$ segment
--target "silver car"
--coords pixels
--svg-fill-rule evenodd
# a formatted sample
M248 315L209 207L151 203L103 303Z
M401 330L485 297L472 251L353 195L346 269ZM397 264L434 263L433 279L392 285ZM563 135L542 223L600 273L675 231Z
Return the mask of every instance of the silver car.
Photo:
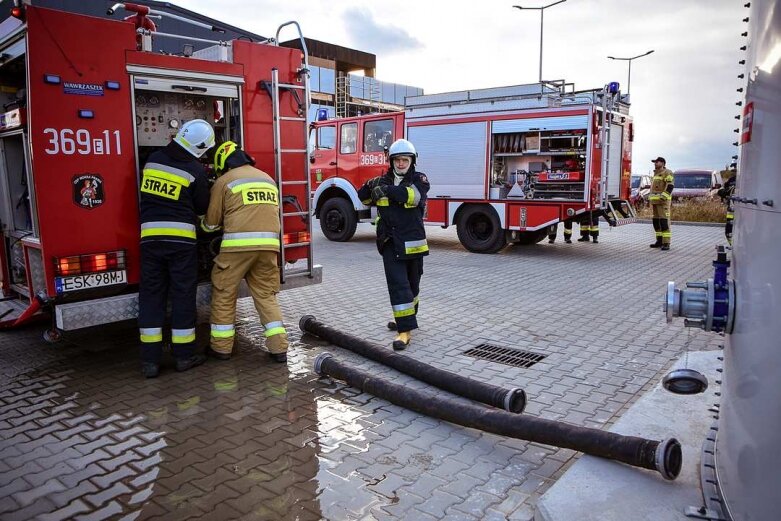
M673 199L677 199L703 197L711 196L715 190L721 189L722 184L719 172L713 170L697 169L679 169L674 172L674 189L672 193Z

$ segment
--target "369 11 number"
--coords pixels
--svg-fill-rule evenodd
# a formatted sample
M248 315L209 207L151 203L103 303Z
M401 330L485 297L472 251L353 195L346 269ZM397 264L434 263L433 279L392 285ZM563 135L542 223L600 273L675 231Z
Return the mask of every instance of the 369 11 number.
M83 155L101 155L122 154L121 143L121 135L119 130L105 130L96 137L92 136L87 129L62 129L46 128L43 132L48 140L47 146L43 151L51 156L59 154L70 155L78 154Z

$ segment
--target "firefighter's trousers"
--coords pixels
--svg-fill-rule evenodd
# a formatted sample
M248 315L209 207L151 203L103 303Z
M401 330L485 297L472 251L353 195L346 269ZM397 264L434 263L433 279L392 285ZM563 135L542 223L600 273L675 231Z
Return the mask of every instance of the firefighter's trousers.
M732 239L734 218L734 214L732 210L728 210L726 216L725 232L725 236L727 240L729 245L732 245Z
M598 239L599 233L599 224L598 226L599 216L594 212L587 212L582 216L580 223L580 232L581 238L590 238Z
M419 303L418 297L420 280L423 272L423 257L408 259L399 259L395 257L394 249L391 244L386 244L382 252L385 275L394 318L399 332L408 332L418 327L416 316L418 311Z
M572 233L573 223L572 219L564 222L564 236L565 240L571 239ZM549 241L553 242L557 236L558 228L558 222L557 224L551 225L549 229L548 236Z
M655 231L656 241L666 245L670 245L671 239L670 214L671 210L671 202L667 201L652 205L653 213L653 226Z
M139 310L138 323L140 331L141 355L144 362L160 363L163 343L163 328L165 324L167 303L170 293L171 311L171 344L174 357L184 359L191 357L195 349L195 328L197 317L196 295L197 291L197 252L196 245L192 244L163 241L149 241L141 244L141 275L139 291Z
M240 251L238 252L220 252L215 259L212 273L211 328L211 348L216 352L228 354L232 352L235 334L234 330L236 303L239 286L242 280L246 280L262 325L265 329L266 347L270 353L285 353L288 348L288 341L281 311L276 296L280 289L279 270L277 263L278 254L274 251Z

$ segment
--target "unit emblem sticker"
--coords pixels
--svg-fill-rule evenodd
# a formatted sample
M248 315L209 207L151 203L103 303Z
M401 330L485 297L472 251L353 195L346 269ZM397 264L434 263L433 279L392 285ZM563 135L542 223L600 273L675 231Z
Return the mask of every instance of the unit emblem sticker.
M96 174L83 174L75 176L72 181L73 189L73 200L76 205L82 208L88 209L92 209L102 205L105 199L103 181L102 177Z

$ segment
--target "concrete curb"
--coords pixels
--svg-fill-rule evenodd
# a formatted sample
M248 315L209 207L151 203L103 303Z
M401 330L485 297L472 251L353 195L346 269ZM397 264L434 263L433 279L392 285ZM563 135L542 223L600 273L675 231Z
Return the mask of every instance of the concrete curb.
M716 227L721 227L725 226L725 223L703 222L674 221L671 222L672 225L695 226ZM634 222L645 224L652 224L652 219L638 219Z
M690 518L685 515L686 507L702 505L700 470L703 443L713 423L711 404L719 401L715 394L719 386L711 385L703 394L683 396L671 394L658 384L638 399L609 430L627 435L659 440L674 436L682 443L683 465L680 476L674 481L666 481L653 471L643 470L612 461L586 455L581 456L536 503L535 521L626 521L685 521ZM687 352L673 364L673 368L690 368L700 371L712 382L719 378L721 350Z

